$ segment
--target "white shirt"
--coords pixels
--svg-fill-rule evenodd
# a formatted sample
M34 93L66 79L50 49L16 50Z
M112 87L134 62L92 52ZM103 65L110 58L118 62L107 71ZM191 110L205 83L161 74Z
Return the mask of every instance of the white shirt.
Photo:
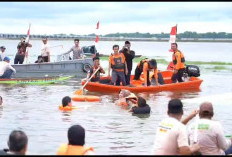
M0 76L2 76L6 70L10 69L14 71L15 74L16 72L16 70L10 65L11 64L4 61L0 61Z
M50 49L48 48L51 47L47 44L44 44L42 45L41 54L43 57L48 56L48 53L50 53Z
M156 135L154 143L152 155L180 155L178 151L178 148L185 146L189 146L188 141L187 129L186 126L176 119L171 117L168 117L160 122L156 132Z
M220 123L219 122L208 119L199 119L198 124L198 128L197 137L198 143L200 147L200 151L202 155L225 155L225 150L228 149L231 144L231 140L230 139L226 139L224 134L223 129ZM189 131L189 137L190 143L193 143L194 133L195 128L195 124L194 123L190 125L188 129Z

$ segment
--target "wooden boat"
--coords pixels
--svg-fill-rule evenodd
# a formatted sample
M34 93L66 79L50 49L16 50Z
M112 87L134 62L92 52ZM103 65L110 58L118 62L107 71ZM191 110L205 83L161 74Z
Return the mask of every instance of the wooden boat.
M133 74L131 77L131 85L135 86L134 87L126 86L118 86L103 84L101 84L97 82L89 82L84 88L91 92L102 92L113 93L117 93L121 90L119 89L126 89L132 92L138 93L141 92L151 92L170 91L182 90L195 89L199 89L200 86L203 80L198 79L200 78L194 77L190 77L189 81L187 82L176 83L172 83L171 78L173 74L173 72L171 71L163 71L161 73L164 79L165 84L163 85L157 86L153 86L145 87L141 84L143 83L142 79L138 80L133 80L134 76ZM100 79L111 79L108 77L103 77ZM85 81L86 80L82 80L82 85L84 85Z
M36 78L17 78L13 79L15 78L9 79L0 79L0 84L25 84L36 85L47 84L51 84L65 80L66 80L72 77L73 76L66 76L64 77L52 77Z

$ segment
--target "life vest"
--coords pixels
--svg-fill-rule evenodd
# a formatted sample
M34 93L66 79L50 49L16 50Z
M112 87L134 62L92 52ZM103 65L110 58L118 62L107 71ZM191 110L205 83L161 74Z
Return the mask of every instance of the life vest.
M59 107L60 110L67 111L71 111L73 108L74 107L68 106L63 107L61 104Z
M112 56L113 58L111 66L112 69L120 69L124 70L125 68L125 62L123 63L122 55L120 52L119 57L116 58L113 54Z
M143 66L145 62L148 62L147 59L149 58L145 58L141 60L138 64L139 65L137 65L140 70L143 71ZM149 64L150 63L148 63L148 64Z
M95 150L91 147L87 147L78 145L74 145L62 144L59 148L57 152L57 155L85 155L86 152L90 150L93 151Z
M177 59L175 55L175 54L179 52L181 57L181 64L184 64L185 63L185 59L183 53L179 51L173 53L173 58L172 56L173 60L173 64L176 65L177 63Z
M93 78L94 81L95 80L100 80L100 70L98 70L93 77L92 77L91 82ZM93 76L91 75L98 69L96 69L93 67L91 67L90 70L90 76Z

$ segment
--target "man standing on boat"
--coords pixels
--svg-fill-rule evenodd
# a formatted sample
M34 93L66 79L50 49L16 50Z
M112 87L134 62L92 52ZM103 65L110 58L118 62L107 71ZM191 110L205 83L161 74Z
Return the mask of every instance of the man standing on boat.
M21 39L21 43L20 41L17 47L18 52L17 52L14 60L14 64L23 64L25 56L26 50L27 47L31 47L33 46L29 43L25 41L25 37L22 37Z
M42 39L43 43L41 51L41 55L43 59L43 62L50 62L50 51L49 47L50 47L47 43L47 38L44 38Z
M65 53L63 54L65 55L71 52L73 52L73 60L77 59L81 59L83 55L83 50L79 45L79 39L74 39L74 41L75 45L68 51Z
M126 86L125 73L127 76L128 72L127 65L125 59L125 57L123 53L119 53L119 45L114 45L113 48L114 53L110 56L109 61L109 66L108 75L110 78L110 72L112 67L112 81L113 85L116 85L117 78L118 80L119 78L121 83L122 81L123 86Z
M171 46L172 51L173 49L173 54L172 58L174 66L174 71L173 75L171 79L172 79L172 83L176 83L178 79L178 82L185 82L182 79L185 68L185 59L183 54L179 49L178 51L178 47L177 43L172 43Z
M4 54L6 48L3 46L1 46L0 49L1 50L0 55L0 61L4 61L3 60L5 56L5 52Z
M9 57L5 57L2 62L1 60L0 63L0 79L10 79L13 73L16 73L16 71L10 64L10 59Z
M129 85L130 85L130 81L131 73L133 65L133 60L135 56L135 52L134 51L130 49L131 45L132 44L128 41L125 41L125 45L123 47L121 51L124 55L126 60L127 65L128 73L129 74L125 75L126 80L126 84Z

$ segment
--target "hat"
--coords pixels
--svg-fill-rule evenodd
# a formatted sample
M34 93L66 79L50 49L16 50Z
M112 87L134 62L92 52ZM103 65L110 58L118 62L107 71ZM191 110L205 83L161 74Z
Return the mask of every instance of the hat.
M130 93L130 95L124 98L127 98L125 99L133 98L137 98L137 97L134 93Z
M2 49L6 49L5 46L1 46L0 48Z
M10 58L6 56L7 57L4 57L3 61L10 61Z
M183 105L181 101L182 100L177 99L173 99L169 101L168 106L168 111L169 113L178 114L182 112L183 114Z
M206 113L211 114L213 114L213 107L212 103L208 102L204 102L200 105L200 109L199 114L201 115Z

